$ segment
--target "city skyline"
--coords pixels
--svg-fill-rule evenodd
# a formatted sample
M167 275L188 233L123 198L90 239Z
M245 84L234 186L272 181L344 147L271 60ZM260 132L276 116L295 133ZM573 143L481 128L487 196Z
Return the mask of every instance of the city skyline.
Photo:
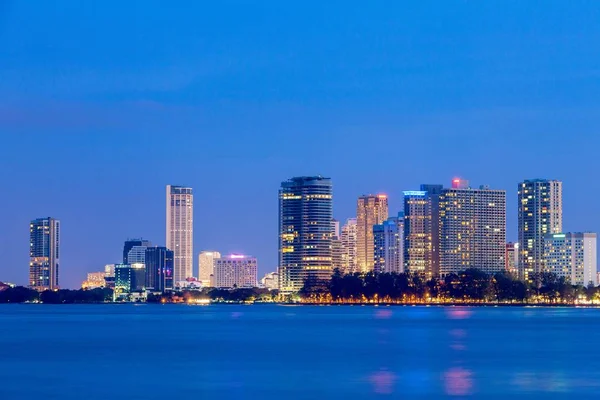
M480 187L472 187L467 180L455 177L449 180L450 185L446 188L441 184L430 185L421 184L421 189L432 188L433 192L442 194L441 199L444 198L443 193L453 192L457 194L457 188L459 194L461 189L472 193L498 193L502 195L503 200L506 196L506 190L500 189L496 190L492 190L486 185L480 185ZM129 260L129 264L144 263L143 256L147 247L153 246L152 241L142 238L129 238L124 241L125 245L121 249L123 260L127 257ZM205 250L201 250L196 253L193 262L193 277L201 280L199 275L200 269L200 262L203 254L211 251ZM500 246L499 242L496 247L499 247L493 251L498 254L502 253L502 260L498 264L504 265L506 261L504 257L505 253L505 245L515 241L510 239L509 235L502 232L503 237L505 237L504 245ZM402 191L403 200L423 197L427 198L427 192L423 191ZM562 222L562 181L534 178L523 182L556 182L560 187L560 194L561 224ZM262 276L266 274L279 271L278 266L271 268L267 267L258 270L258 275ZM509 203L505 209L503 205L499 210L501 214L501 226L505 221L504 216L511 207ZM563 229L561 232L554 233L594 233L590 230L582 229L576 229L572 231L567 231ZM329 180L329 178L318 177L295 177L286 182L298 181L300 179L324 179ZM388 198L387 194L380 193L379 195L369 197L374 198L378 197L385 200L386 207L388 203ZM335 232L334 227L340 225L338 220L332 219L331 228L332 236ZM409 203L404 202L404 206L400 206L400 215L404 212ZM484 197L482 202L487 203L490 198L497 199L496 197ZM346 219L346 222L356 220L355 216ZM359 201L370 196L358 196ZM389 213L391 214L397 212L390 208ZM229 254L243 254L239 252L229 252ZM332 195L334 205L336 201L335 195ZM194 189L190 187L184 188L189 191ZM36 221L41 221L45 219L31 221L32 225ZM409 264L405 262L405 266L410 269ZM490 272L491 270L484 268L483 271ZM88 270L86 274L93 272L95 270ZM458 271L461 267L456 267L454 270ZM501 267L496 267L495 270L501 269ZM342 237L339 237L340 243L341 244ZM523 183L519 183L520 189ZM343 228L339 228L340 234ZM169 189L169 185L167 185L167 192ZM117 261L116 264L118 264L122 261ZM506 232L511 232L508 228ZM403 248L406 243L402 243ZM215 254L220 254L216 250ZM198 258L196 264L196 256ZM222 253L227 255L227 252ZM491 203L489 205L496 205ZM406 255L404 253L403 259ZM282 192L280 191L280 197ZM222 248L225 246L219 246ZM469 199L470 197L464 198Z

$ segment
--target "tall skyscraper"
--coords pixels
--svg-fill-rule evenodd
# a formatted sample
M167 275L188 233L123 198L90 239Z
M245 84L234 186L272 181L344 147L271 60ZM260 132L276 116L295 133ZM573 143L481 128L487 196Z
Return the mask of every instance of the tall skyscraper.
M257 259L251 256L239 255L231 255L214 259L214 286L218 288L252 288L258 286L257 271Z
M384 223L373 226L374 246L374 272L389 273L394 272L398 273L403 272L403 212L397 217L389 217Z
M59 267L60 245L60 221L49 217L32 220L30 224L30 243L29 288L39 291L50 290L54 290L59 288Z
M345 273L351 273L358 272L356 256L357 240L357 223L356 218L351 218L346 221L341 230L341 235L340 239L341 243L341 270Z
M333 218L332 185L331 179L318 176L312 177L296 177L283 182L279 191L279 271L280 289L282 293L289 293L296 292L302 288L306 279L328 280L331 276L333 264L332 255Z
M166 245L174 254L174 282L182 281L193 276L193 197L192 188L187 187L167 185L166 190Z
M422 184L420 190L426 192L426 196L429 202L429 211L431 215L431 223L430 227L431 239L431 249L429 265L426 268L428 278L439 276L440 252L440 246L439 203L441 193L443 189L443 185L439 184ZM453 185L459 184L461 180L453 179Z
M547 234L544 239L544 245L545 251L544 255L545 261L544 267L545 271L554 273L560 277L565 277L570 284L586 286L591 285L598 286L597 255L597 233L560 233L558 234Z
M519 256L520 279L530 280L533 273L539 273L544 271L544 237L548 234L562 233L562 182L555 180L533 179L519 183L518 190L518 235L520 258Z
M433 276L432 261L433 236L432 225L432 202L426 191L404 191L404 271L411 273L416 273L425 274L429 277Z
M145 258L145 254L146 248L152 246L150 241L139 238L134 239L127 239L124 244L123 251L123 264L144 263Z
M387 196L383 194L377 195L367 195L359 197L357 204L357 262L359 272L365 273L374 269L374 249L373 226L383 223L388 217L388 201Z
M213 282L211 282L211 278L214 274L214 260L220 258L221 254L216 251L202 251L199 255L198 259L199 269L198 278L201 282L203 286L208 287L213 286Z
M146 274L145 281L145 287L149 290L159 292L164 292L173 289L173 265L174 257L173 252L165 247L149 247L146 249L145 260L145 270Z
M459 187L459 188L443 189L440 198L439 208L440 218L440 274L444 276L450 273L456 273L469 268L476 268L488 273L502 272L506 267L505 261L506 243L506 192L502 190L492 190L483 186L478 189Z

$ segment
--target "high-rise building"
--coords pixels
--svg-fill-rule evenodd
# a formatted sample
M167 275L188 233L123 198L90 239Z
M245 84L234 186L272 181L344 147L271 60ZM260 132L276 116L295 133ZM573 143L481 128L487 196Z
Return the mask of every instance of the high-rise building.
M332 267L334 270L337 269L342 270L342 252L343 252L341 239L340 236L340 225L339 221L334 219L332 222L333 226L332 243Z
M214 286L218 288L250 288L257 287L257 259L251 256L239 255L231 255L214 259Z
M332 236L332 269L337 269L341 271L343 270L343 251L341 239L337 236Z
M332 221L333 228L333 232L332 235L339 238L340 236L340 223L338 220L334 219Z
M404 271L411 273L425 274L429 277L434 275L432 268L432 248L433 244L432 221L432 202L431 198L426 191L404 191Z
M353 273L358 272L356 257L357 239L357 223L356 218L349 218L342 227L340 240L341 244L341 269L343 273Z
M199 269L198 274L198 278L201 282L204 287L209 287L213 286L213 281L212 283L211 278L214 274L214 260L220 258L221 254L216 251L202 251L199 255L198 259Z
M426 268L427 275L429 278L439 276L440 248L439 202L441 193L443 189L443 185L439 184L422 184L420 190L426 192L426 196L429 202L429 211L431 215L430 234L431 232L431 250L429 264ZM452 184L460 184L461 181L465 185L465 181L454 179Z
M451 273L456 273L469 268L476 268L488 273L502 272L506 267L505 261L506 243L506 192L502 190L492 190L483 186L478 189L466 188L461 184L459 188L443 189L440 196L439 208L440 220L440 274L444 276Z
M390 258L387 251L390 246L390 242L389 237L395 235L394 228L396 228L396 224L389 224L388 221L384 221L384 223L375 225L373 227L374 249L374 271L377 273L384 272L386 261Z
M145 265L141 263L131 265L127 264L115 264L115 295L117 296L125 293L140 292L145 289Z
M373 226L383 223L388 217L388 201L387 196L383 194L377 195L367 195L359 197L357 204L357 251L356 255L359 272L365 273L374 269L374 249Z
M60 221L49 217L32 220L30 224L30 249L29 253L30 257L29 270L29 287L37 291L54 290L59 288L59 267L60 245Z
M397 213L396 221L398 232L398 250L397 248L398 254L398 261L397 259L398 264L396 272L401 273L405 271L404 250L405 241L404 240L404 236L405 228L404 230L405 217L404 210Z
M519 270L518 266L519 258L519 243L510 242L506 244L505 263L506 267L505 268L507 272L515 276L518 276Z
M282 183L279 192L279 271L280 289L282 293L290 293L300 291L307 279L328 280L331 276L333 268L332 242L333 228L332 184L331 179L318 176L312 177L296 177Z
M544 272L544 237L548 234L562 233L562 182L555 180L533 179L519 183L518 190L518 230L520 278L529 281L532 274Z
M544 239L544 258L545 262L544 267L545 271L555 273L557 276L566 278L568 282L574 285L581 285L586 286L590 285L597 286L598 282L597 259L597 233L559 233L557 234L547 234Z
M141 238L137 239L127 239L124 244L123 251L123 264L145 263L145 256L146 248L152 246L150 241Z
M114 289L115 285L115 264L108 264L104 266L105 282L105 286L108 288Z
M149 247L146 249L145 260L145 287L149 290L159 292L165 292L173 289L173 252L165 247Z
M187 187L167 185L166 190L166 247L173 251L174 255L174 282L183 281L193 276L193 197L192 188Z
M374 271L381 273L389 273L393 272L398 273L403 272L403 212L397 217L389 217L384 223L373 226L374 246Z

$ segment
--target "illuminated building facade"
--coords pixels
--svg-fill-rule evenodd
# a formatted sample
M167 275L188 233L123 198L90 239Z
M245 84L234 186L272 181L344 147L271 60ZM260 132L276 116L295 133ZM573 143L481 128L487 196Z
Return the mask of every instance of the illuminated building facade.
M544 272L544 239L547 234L556 234L562 232L562 182L555 180L534 179L519 183L518 190L518 230L520 278L529 281L531 274Z
M82 289L91 289L102 288L106 286L105 276L105 272L96 272L88 273L86 281L83 282L81 286Z
M199 269L198 274L198 278L201 282L203 286L208 287L213 286L213 281L212 283L211 278L214 274L214 260L220 258L221 254L216 251L203 251L199 254L198 261Z
M404 271L411 273L417 273L426 274L429 278L433 274L432 269L432 202L426 191L404 191Z
M193 276L193 197L192 188L187 187L167 185L166 190L166 247L173 251L174 255L174 281L184 281L188 278Z
M461 185L456 188L443 189L440 196L439 204L440 226L440 275L444 276L451 273L457 273L469 268L476 268L490 274L503 271L506 267L505 259L506 247L506 192L502 190L493 190L483 186L478 189L465 188Z
M343 251L341 239L340 234L340 223L336 220L331 221L333 225L332 248L332 267L334 270L337 269L342 270L342 255Z
M257 287L257 259L251 256L239 255L229 255L223 257L214 259L214 286L218 288L250 288Z
M60 245L60 221L53 218L44 218L36 219L30 222L30 245L29 254L30 258L29 269L29 287L37 291L54 290L59 288L59 267Z
M597 259L597 233L559 233L546 235L544 239L544 268L546 272L555 273L558 277L563 277L572 284L586 286L590 285L597 286L598 282Z
M106 264L104 268L105 277L110 277L114 278L115 274L115 264Z
M280 289L282 293L291 293L299 291L304 285L305 279L329 280L333 269L332 243L333 229L332 183L331 179L319 176L299 177L292 178L282 183L279 192L279 271Z
M260 281L260 286L269 290L276 290L278 289L279 281L279 276L277 272L272 272L265 274L265 275Z
M516 277L517 277L519 273L519 242L510 242L506 244L505 261L506 266L505 270Z
M345 273L351 273L358 272L356 256L357 240L357 223L356 218L349 218L342 227L340 236L341 248L341 271Z
M115 264L115 295L125 294L135 292L140 292L145 290L145 265L141 263L131 265L127 264Z
M173 262L174 256L173 252L165 247L149 247L146 249L145 260L145 288L148 290L158 292L165 292L173 289Z
M358 272L364 273L374 270L374 248L373 227L384 222L388 217L388 200L387 196L383 194L377 195L367 195L359 197L357 204L357 248L356 255L358 268Z
M519 272L518 264L519 260L519 243L508 242L506 245L505 261L506 265L505 269L509 273L516 277L518 276Z
M398 217L389 217L384 223L373 226L374 248L374 271L380 273L403 272L403 236L404 216L402 212Z
M426 276L429 278L439 276L440 250L439 199L444 186L440 184L422 184L420 190L426 192L426 196L429 202L429 212L431 216L430 223L431 245L431 251L429 261L426 270ZM452 181L455 182L456 178Z
M107 288L109 288L114 289L115 285L115 264L108 264L104 266L105 280L105 284Z

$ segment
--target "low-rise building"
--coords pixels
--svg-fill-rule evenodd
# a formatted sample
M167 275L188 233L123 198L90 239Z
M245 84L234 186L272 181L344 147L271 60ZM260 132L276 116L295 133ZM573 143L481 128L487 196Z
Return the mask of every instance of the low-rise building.
M258 286L265 288L269 290L277 290L278 288L279 274L276 272L268 272L260 281L260 285Z
M234 254L214 260L214 286L218 288L248 288L257 287L257 258L244 255L236 255Z
M144 264L138 263L132 264L115 264L115 295L119 295L122 293L140 292L145 290L145 268Z
M557 276L566 278L571 284L587 286L591 284L598 286L597 253L596 254L597 237L596 233L560 233L556 234L549 234L544 237L544 271L555 273Z
M175 282L174 289L177 291L198 291L202 290L205 286L202 281L192 277L191 277L184 280Z
M81 288L84 289L91 289L102 288L106 286L105 272L101 271L99 272L92 272L87 274L87 279L82 283Z

